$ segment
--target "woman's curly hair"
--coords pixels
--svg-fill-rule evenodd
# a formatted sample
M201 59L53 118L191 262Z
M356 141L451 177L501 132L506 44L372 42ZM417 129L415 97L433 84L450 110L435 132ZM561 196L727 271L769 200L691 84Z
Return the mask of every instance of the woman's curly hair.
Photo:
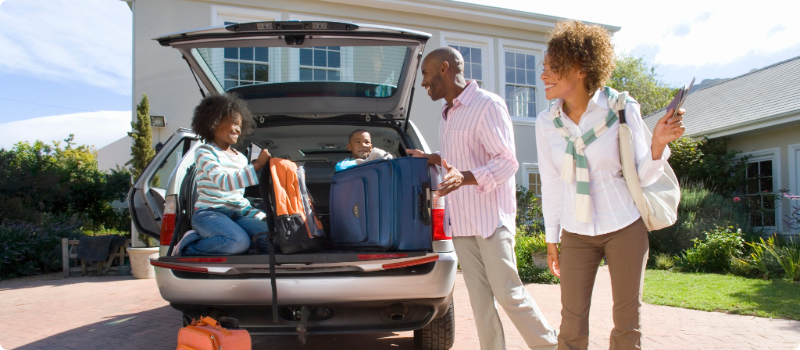
M610 77L615 67L615 60L614 49L607 31L602 27L595 25L588 25L578 21L567 21L557 23L554 29L550 34L550 39L547 46L546 61L552 71L560 77L565 76L576 65L581 72L586 74L585 83L587 90L591 93L603 87L606 82Z
M253 117L244 101L234 94L230 93L224 94L212 94L202 99L200 103L195 109L191 125L194 132L199 135L201 139L208 142L214 140L214 135L219 124L234 113L238 113L241 117L241 136L248 135L255 125ZM243 140L240 136L239 141Z

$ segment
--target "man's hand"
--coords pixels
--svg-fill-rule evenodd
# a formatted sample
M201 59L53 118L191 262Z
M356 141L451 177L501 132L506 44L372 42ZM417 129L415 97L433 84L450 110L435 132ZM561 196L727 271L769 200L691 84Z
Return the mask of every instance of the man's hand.
M436 192L436 195L442 197L459 188L464 185L476 185L477 183L473 174L469 171L461 172L451 165L447 164L446 160L442 159L442 166L445 170L446 173L444 177L443 182L439 184L439 188Z
M550 270L553 275L560 278L560 263L558 245L557 243L547 243L547 250L548 248L547 257L547 263Z
M263 149L259 154L258 157L252 164L255 170L257 171L261 169L270 160L271 156L267 149Z
M651 149L652 156L654 160L662 159L663 152L667 144L681 137L685 131L682 121L685 110L680 108L674 117L673 115L673 109L670 109L665 116L660 119L654 128L653 133Z
M441 157L437 154L428 154L420 150L414 149L407 149L406 151L408 155L413 156L411 157L426 158L428 159L428 164L431 165L441 165Z

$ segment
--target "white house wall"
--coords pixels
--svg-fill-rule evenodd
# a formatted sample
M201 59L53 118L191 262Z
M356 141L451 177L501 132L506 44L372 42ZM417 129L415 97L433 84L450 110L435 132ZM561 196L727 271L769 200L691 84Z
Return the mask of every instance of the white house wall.
M323 1L307 0L283 1L245 0L229 1L135 0L133 4L134 44L133 73L134 79L132 111L144 92L150 97L151 115L164 115L167 120L166 128L154 133L154 142L164 141L179 127L190 127L193 109L201 99L200 93L187 65L177 50L161 46L152 39L170 33L215 25L220 21L221 13L214 19L214 13L224 12L224 16L242 16L256 21L261 16L280 15L279 21L295 18L345 18L357 23L365 23L395 26L428 32L434 35L424 50L426 54L442 45L442 33L457 33L490 38L493 67L484 67L484 75L491 73L485 88L502 96L503 90L501 85L504 68L500 66L503 42L528 43L527 47L543 47L546 41L546 33L464 21L450 18L439 18L432 14L402 12ZM433 150L438 150L438 127L442 102L432 102L419 84L422 74L418 72L417 89L410 115ZM530 120L514 121L518 163L536 163L535 132ZM517 184L523 184L524 169L521 165L517 175ZM543 98L537 98L537 108L540 112L547 104Z

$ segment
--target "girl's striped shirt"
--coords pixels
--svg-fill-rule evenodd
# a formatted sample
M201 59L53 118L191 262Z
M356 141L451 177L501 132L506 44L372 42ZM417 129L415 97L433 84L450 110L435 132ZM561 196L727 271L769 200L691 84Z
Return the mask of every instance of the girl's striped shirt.
M207 143L198 147L195 154L195 158L198 170L197 179L198 200L195 205L195 209L220 208L239 212L244 216L262 219L266 217L264 213L252 207L244 195L245 188L258 184L257 174L252 164L248 164L247 158L239 152L235 155L225 152L213 143Z

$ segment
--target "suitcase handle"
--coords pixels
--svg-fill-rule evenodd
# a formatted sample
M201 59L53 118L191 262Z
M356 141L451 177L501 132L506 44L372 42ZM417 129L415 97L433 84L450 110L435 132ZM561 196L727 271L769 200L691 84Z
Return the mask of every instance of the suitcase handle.
M425 181L422 185L422 191L418 195L418 205L420 212L421 218L424 225L428 226L432 226L432 199L430 183Z

